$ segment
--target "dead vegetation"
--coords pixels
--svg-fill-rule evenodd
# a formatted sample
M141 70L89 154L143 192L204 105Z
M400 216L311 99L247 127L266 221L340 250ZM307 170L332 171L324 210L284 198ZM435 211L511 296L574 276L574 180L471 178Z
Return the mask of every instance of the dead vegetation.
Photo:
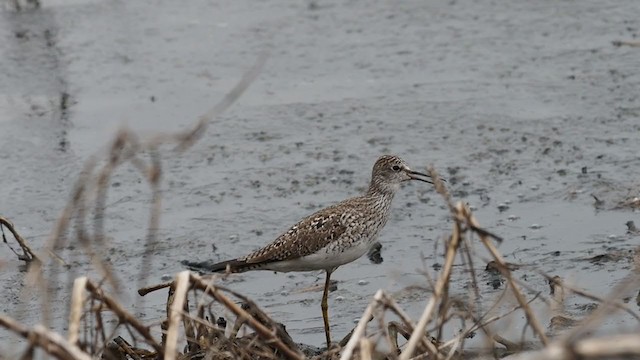
M4 243L11 244L3 229L8 229L22 251L11 249L19 259L29 264L28 280L41 292L43 318L49 319L46 282L59 282L58 275L64 272L64 260L54 255L69 241L80 246L103 278L96 280L83 276L73 280L68 330L66 336L43 325L27 327L4 313L0 317L0 326L22 337L27 345L23 358L28 359L40 352L51 358L66 360L87 359L346 359L459 359L508 356L512 359L593 359L640 356L640 333L635 333L596 337L592 335L604 319L614 312L624 311L640 323L640 317L621 300L621 293L640 286L640 265L637 259L632 273L606 297L589 294L563 282L561 278L537 272L549 280L550 294L537 293L513 276L512 271L524 267L505 262L495 245L503 239L481 227L466 204L453 202L442 181L435 181L436 189L449 209L453 224L450 234L444 240L443 265L434 280L425 270L424 311L415 320L398 305L393 295L380 289L375 293L357 325L341 342L328 349L319 349L295 343L281 324L273 320L250 299L218 283L219 275L201 276L185 271L176 274L171 282L140 288L140 297L155 291L167 291L166 318L161 324L149 324L126 309L115 295L120 286L112 268L100 256L105 245L103 211L111 176L115 169L126 163L133 164L150 186L152 197L145 246L152 249L160 221L161 196L158 189L162 179L161 147L171 146L175 151L185 151L203 134L209 122L233 103L257 76L265 60L262 56L229 95L198 121L189 132L159 136L143 141L130 131L119 132L103 159L98 156L88 161L73 190L71 198L58 220L44 250L35 254L8 219L0 218ZM504 292L490 305L480 306L478 262L483 263L506 284ZM574 319L563 313L564 300L570 293L599 303L596 310L584 319ZM517 312L525 317L526 324L519 335L499 333L494 324ZM464 300L451 296L449 287L454 271L468 275L469 296ZM546 327L565 330L560 336L548 331L531 306L533 302L543 302L554 315ZM486 341L483 347L468 348L465 343L479 333ZM230 321L212 312L215 303L235 317ZM148 256L143 262L139 282L145 283L150 261ZM455 336L448 336L445 327L455 322L460 330ZM491 259L483 259L475 249L479 245L490 254ZM512 299L514 306L505 310L499 310L506 298ZM45 271L45 263L54 261L58 271ZM524 342L525 333L533 334L535 342ZM434 169L429 169L432 179L439 179ZM240 335L243 326L251 330ZM115 327L105 325L115 319ZM464 266L453 267L456 261Z

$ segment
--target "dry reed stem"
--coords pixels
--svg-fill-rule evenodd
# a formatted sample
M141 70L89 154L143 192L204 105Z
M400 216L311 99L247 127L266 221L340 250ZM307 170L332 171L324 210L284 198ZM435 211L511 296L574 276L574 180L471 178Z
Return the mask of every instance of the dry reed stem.
M86 276L75 279L72 292L71 305L69 320L68 341L72 344L77 345L79 338L80 324L83 314L84 305L86 297L85 296L85 292L87 285L88 279Z
M365 337L366 328L375 312L381 309L390 309L400 317L409 332L414 330L412 322L403 310L399 308L393 299L380 288L376 293L364 312L357 325L352 332L349 340L344 348L340 359L343 360L349 359L353 354L357 345L361 344L361 340ZM426 340L425 336L422 336L420 345L425 348L429 354L436 354L438 351L432 343ZM391 347L397 348L397 340L390 342ZM392 340L395 336L391 336Z
M151 145L149 149L151 161L151 165L146 169L146 173L151 190L151 206L149 210L149 222L147 228L147 234L144 246L144 253L149 254L152 249L156 246L157 240L157 232L160 225L161 207L162 202L160 188L161 173L162 175L160 156L155 146ZM150 273L151 263L151 256L142 256L141 270L138 275L138 282L139 286L145 282Z
M128 356L135 360L142 360L142 356L141 356L132 348L130 344L120 337L117 337L113 339L113 343L117 345L122 352ZM125 359L126 359L126 356L124 356L120 353L116 354Z
M612 41L612 43L613 45L618 47L623 46L636 47L640 47L640 41L619 40L618 40L614 40L616 41Z
M458 343L470 333L479 329L481 329L488 335L490 335L489 331L485 327L490 324L506 317L518 310L522 309L521 305L517 305L510 310L502 314L494 316L481 322L482 318L475 321L473 325L467 329L463 331L452 339L440 345L440 348L446 348L454 345ZM529 304L538 299L538 295L529 300L528 303ZM500 301L495 301L494 306L499 302ZM487 312L488 313L492 312L490 308Z
M576 355L572 358L590 358L597 359L619 357L636 357L640 356L640 334L636 333L634 334L618 335L609 337L588 339L577 342L573 348ZM615 347L611 345L615 343Z
M278 323L275 322L268 316L251 300L245 296L228 288L220 286L217 286L217 290L228 292L239 299L243 302L241 309L247 312L252 317L264 326L274 328L275 336L282 341L285 345L291 349L298 349L297 345ZM232 330L233 338L235 335L234 331L237 331L246 321L245 317L238 317L234 326L234 330ZM212 289L214 285L212 281L209 283ZM212 276L212 280L216 279Z
M392 350L391 354L399 354L400 350L397 339L398 338L398 334L405 338L405 340L409 340L413 332L413 328L406 325L392 321L387 324L387 331L392 339L391 340L390 346ZM431 341L424 336L421 343L417 347L418 352L423 353L428 355L433 353L440 352Z
M406 347L399 357L400 360L408 360L413 354L422 336L424 336L424 331L432 316L438 301L441 301L447 291L454 261L460 242L460 224L455 221L452 233L447 243L447 247L445 255L445 262L441 274L437 280L434 289L432 297L430 298ZM459 211L464 206L460 203L455 207ZM436 352L434 355L437 360L440 356ZM436 179L435 184L440 183Z
M632 274L626 280L618 284L597 309L588 317L582 321L581 326L575 328L564 335L562 341L569 344L575 341L586 332L594 328L599 323L604 320L606 316L613 312L617 307L617 301L613 300L630 288L635 289L640 281L640 279L637 274Z
M177 274L175 278L175 295L169 314L169 321L167 329L167 335L165 345L165 359L169 360L173 360L176 358L179 326L181 322L183 310L189 289L189 285L190 271L184 271Z
M411 334L414 330L414 326L413 322L409 316L400 308L392 297L387 294L383 292L382 296L383 298L383 302L386 308L391 310L402 320L403 324ZM421 342L421 348L423 348L430 354L434 354L438 352L438 349L434 346L432 342L427 339L424 335ZM404 336L408 340L411 336Z
M155 147L169 143L177 143L175 150L180 151L185 151L195 143L205 132L212 120L219 116L231 107L244 93L255 80L262 71L269 56L269 52L263 52L258 57L250 69L244 73L238 83L217 103L204 114L199 119L191 129L174 134L160 134L153 137L147 142L147 146Z
M244 309L253 317L260 323L267 327L272 328L274 333L276 337L282 341L288 348L293 349L298 349L298 346L284 329L283 325L280 324L274 321L265 314L254 302L243 296L230 291L233 294L237 297L243 299L242 309Z
M147 287L140 288L137 293L141 296L144 296L152 292L166 288L171 287L174 283L172 280L171 282L167 282L149 286Z
M196 326L196 321L190 316L186 316L182 315L182 324L184 328L185 336L187 343L187 348L186 352L190 352L195 351L199 348L199 344L197 343ZM189 304L188 297L185 297L185 299L182 310L184 314L189 314ZM213 327L213 329L217 330L217 327Z
M238 317L245 320L248 324L258 335L265 343L270 344L282 352L283 355L290 359L304 359L303 355L296 349L292 349L285 344L281 339L276 336L277 329L270 329L257 320L247 312L224 295L220 293L218 288L210 283L205 282L200 276L190 273L190 280L193 287L206 293L212 297L231 311Z
M387 325L387 331L391 339L391 353L395 354L401 352L398 344L398 334L402 335L405 339L409 339L412 331L407 330L404 325L394 321L390 321Z
M521 265L522 268L528 268L542 276L550 282L552 287L561 289L562 291L566 290L579 296L594 301L601 303L607 302L608 305L624 311L640 322L640 315L638 314L623 302L615 299L615 294L610 294L605 298L595 295L564 282L555 283L562 279L557 276L552 276L532 266ZM636 279L635 281L632 275L625 284L623 288L614 292L619 293L624 290L634 286ZM555 307L560 298L555 294L551 302L544 300L551 305L552 310L557 310ZM530 290L534 290L527 285L516 279L513 279L517 284ZM504 266L499 265L495 268L504 268ZM561 295L566 296L566 293Z
M523 308L532 327L544 343L546 339L545 335L524 298L517 288L498 252L488 240L489 237L501 242L501 238L481 228L468 209L463 204L459 203L453 206L448 191L433 168L429 168L428 171L434 181L435 190L442 195L452 213L455 223L447 248L445 256L445 265L434 287L433 295L429 301L405 349L400 356L401 360L410 358L415 351L420 337L422 337L425 329L430 320L438 302L440 303L439 319L437 323L440 335L442 331L442 327L448 321L446 300L448 291L448 285L455 256L463 239L461 233L471 230L479 235L484 244L501 266L503 274L510 282L511 288L519 303L519 308ZM471 260L470 249L466 247L466 256L463 260L470 266ZM456 345L461 344L462 337L458 335L449 345ZM454 346L447 357L451 357L456 347ZM475 285L475 272L470 274ZM440 355L435 353L436 358Z
M27 242L19 233L15 228L12 222L7 219L7 218L0 216L0 229L2 229L2 238L5 243L9 244L6 238L4 231L5 226L12 234L16 241L22 249L23 254L19 254L9 246L12 251L18 256L18 259L29 263L33 261L40 261L36 254L32 251Z
M31 347L38 347L48 354L58 359L67 360L91 360L91 357L75 345L70 343L56 332L51 331L40 325L35 325L32 330L5 315L0 314L0 325L5 328L10 330L25 339L29 341Z
M626 279L628 280L621 284L609 295L605 298L595 295L561 281L558 276L551 276L533 267L526 266L521 267L529 268L547 279L555 290L552 294L553 298L550 303L552 313L556 314L561 311L564 298L566 291L571 292L577 295L606 305L598 308L598 310L581 322L580 326L576 327L571 331L564 334L565 342L569 343L571 337L575 338L580 334L595 328L595 324L615 308L622 310L634 317L635 319L640 320L640 316L624 303L616 299L616 295L633 288L637 285L637 280L633 274ZM521 286L528 286L518 280L513 279L515 283ZM498 269L508 270L508 266L498 265ZM535 298L534 298L527 303L531 303ZM536 297L541 295L537 293Z
M138 170L151 186L152 194L152 204L145 248L147 249L154 244L160 217L159 167L160 159L156 149L165 144L174 144L176 150L183 151L190 147L205 131L209 122L226 110L244 93L261 71L267 59L267 54L261 54L254 65L246 72L236 86L219 102L202 116L190 130L173 134L163 134L152 137L149 141L140 142L136 134L129 130L123 129L117 135L106 153L91 156L84 164L79 176L73 187L69 200L57 220L52 232L46 242L44 254L54 255L54 251L62 248L67 240L72 219L75 219L75 238L93 265L116 291L121 287L109 264L100 257L101 250L104 245L103 236L104 226L103 222L104 208L110 177L117 168L128 161ZM47 281L44 277L43 266L46 259L42 258L40 262L33 262L34 266L30 266L27 280L39 290L40 294L43 323L48 324L50 320L49 306L51 298L46 283L57 283L58 269L53 267ZM90 235L85 226L90 197L95 196L93 207L95 214L93 218L94 233ZM151 152L151 165L148 166L136 156L143 151ZM101 169L95 170L103 159L107 162ZM148 260L143 260L142 267L148 267ZM148 271L142 271L143 280Z
M562 342L555 342L551 343L543 349L538 351L529 351L513 355L508 359L513 360L570 360L579 359L584 360L595 359L617 359L626 358L631 359L640 357L640 334L634 332L633 334L617 335L595 338L584 339L577 341L570 346Z
M490 240L489 237L496 237L487 231L478 231L480 227L477 221L468 208L462 206L457 216L459 220L464 222L465 224L469 224L472 229L477 232L480 239L485 247L491 254L500 266L498 268L501 273L506 279L518 303L523 309L528 322L530 323L533 330L540 339L542 343L546 345L548 341L547 337L541 325L531 309L528 305L525 297L518 289L514 280L502 256Z
M288 348L297 350L298 346L284 329L284 327L270 318L252 301L245 297L235 293L231 292L233 294L237 297L243 298L243 305L246 305L248 309L247 312L252 316L259 322L264 325L272 328L277 338L281 340Z
M561 282L559 285L560 287L569 291L577 295L593 301L596 301L600 303L607 303L609 305L624 311L635 318L636 320L640 321L640 315L635 312L628 306L624 303L615 299L615 294L611 294L606 298L595 295L566 283L567 282ZM556 276L552 276L540 271L536 271L541 275L550 281L555 281ZM634 281L632 281L628 286L632 286Z
M364 337L362 337L359 342L360 358L362 360L372 360L373 352L373 347L374 347L372 343L368 338Z
M98 164L98 156L92 156L85 163L80 175L73 188L70 199L60 215L51 234L48 238L46 248L49 254L61 261L55 254L54 250L62 248L65 242L71 219L75 218L76 238L95 267L116 290L120 286L108 263L103 261L98 255L104 247L104 210L110 178L115 169L127 161L131 162L151 185L153 202L145 247L148 248L154 244L160 217L160 197L159 192L160 158L155 149L164 143L177 142L177 149L184 150L190 146L204 133L207 123L224 111L237 100L259 74L268 56L263 54L258 59L255 65L247 72L236 86L215 106L204 115L190 131L168 136L158 136L146 143L141 144L134 133L122 129L114 139L107 155L107 163L96 174L95 170ZM42 307L43 323L48 324L50 317L49 309L50 295L45 284L57 282L55 277L58 272L54 269L48 282L44 280L41 261L34 261L26 280L39 288ZM39 260L15 229L12 223L4 218L0 218L0 222L11 231L23 250L24 255L18 255L19 259L27 261ZM95 210L93 238L85 229L85 222L87 202L94 191L96 195L93 207ZM78 341L79 324L77 309L74 304L71 317L70 337L74 343ZM151 151L151 166L147 166L135 155L144 150ZM76 296L79 305L83 302ZM142 265L147 269L148 261ZM149 271L142 271L143 276Z
M385 292L381 289L377 291L367 307L364 312L352 334L351 338L345 347L339 360L346 360L350 359L354 351L356 346L364 336L365 334L367 324L372 315L373 315L374 309L378 307L382 298L383 293Z
M135 317L126 310L113 298L105 294L102 289L89 280L86 280L86 289L95 299L100 301L119 318L120 323L128 324L136 330L150 346L162 356L164 353L162 346L158 344L151 334L148 327L144 325Z

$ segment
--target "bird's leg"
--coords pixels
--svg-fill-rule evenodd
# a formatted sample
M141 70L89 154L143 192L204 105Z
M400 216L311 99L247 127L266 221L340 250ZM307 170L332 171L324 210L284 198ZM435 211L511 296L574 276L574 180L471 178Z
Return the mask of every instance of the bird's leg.
M325 336L326 334L327 349L329 349L331 345L331 341L329 321L328 314L328 296L330 281L330 277L333 270L326 270L326 279L325 283L323 296L321 304L322 312L324 322Z

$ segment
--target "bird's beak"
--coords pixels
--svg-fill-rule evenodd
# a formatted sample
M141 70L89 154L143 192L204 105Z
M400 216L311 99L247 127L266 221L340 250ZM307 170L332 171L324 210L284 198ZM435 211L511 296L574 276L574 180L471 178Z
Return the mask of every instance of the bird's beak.
M407 169L405 172L410 179L411 180L416 180L421 181L432 184L434 183L431 180L431 176L426 174L410 170Z

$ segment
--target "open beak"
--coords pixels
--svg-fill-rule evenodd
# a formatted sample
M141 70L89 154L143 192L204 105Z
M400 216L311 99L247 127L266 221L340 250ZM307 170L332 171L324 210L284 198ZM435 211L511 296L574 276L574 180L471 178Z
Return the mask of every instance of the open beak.
M406 174L408 175L411 180L416 180L421 181L432 184L434 183L431 180L431 176L426 174L410 170L406 170Z

